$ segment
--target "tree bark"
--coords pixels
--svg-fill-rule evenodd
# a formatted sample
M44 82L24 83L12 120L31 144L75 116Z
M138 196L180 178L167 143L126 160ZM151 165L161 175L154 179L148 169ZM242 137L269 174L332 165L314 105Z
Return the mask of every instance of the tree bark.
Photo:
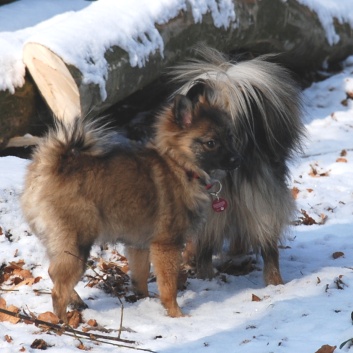
M164 42L164 58L158 53L151 56L143 68L131 67L127 53L118 47L109 48L105 54L109 67L106 85L107 98L102 100L98 85L84 83L82 72L75 67L68 65L55 53L37 43L28 43L24 49L24 60L42 95L55 115L63 119L71 119L78 115L96 115L157 79L171 66L191 55L190 48L201 41L221 51L231 53L250 52L256 55L267 53L281 53L279 59L293 70L299 72L314 70L320 68L324 63L328 64L338 62L353 54L353 30L349 25L334 21L335 29L340 38L338 43L330 45L326 37L326 33L316 14L294 0L233 0L237 20L228 28L215 28L211 14L204 15L201 23L195 23L190 10L181 13L166 24L158 27ZM3 134L0 128L0 139Z
M31 79L26 79L24 85L20 88L16 89L14 95L7 91L0 92L0 149L6 146L10 137L21 134L24 134L29 131L31 125L33 124L36 110L36 97L38 97L38 93L36 87Z

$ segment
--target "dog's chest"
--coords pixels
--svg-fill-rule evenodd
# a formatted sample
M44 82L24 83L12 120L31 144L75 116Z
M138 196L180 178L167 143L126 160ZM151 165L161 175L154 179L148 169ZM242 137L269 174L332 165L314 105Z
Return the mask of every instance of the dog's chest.
M185 215L188 220L188 228L193 232L199 229L206 220L206 215L210 206L210 199L208 194L203 186L195 184L188 188L182 198L183 207L185 211Z

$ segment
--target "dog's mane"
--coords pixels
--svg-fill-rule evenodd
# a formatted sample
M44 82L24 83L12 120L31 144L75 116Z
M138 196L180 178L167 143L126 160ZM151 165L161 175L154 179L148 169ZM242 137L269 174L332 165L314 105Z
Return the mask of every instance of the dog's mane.
M262 125L268 138L268 145L274 152L279 149L290 152L301 152L301 139L303 135L301 121L302 103L300 89L298 85L285 68L270 61L275 55L265 55L248 61L233 62L217 51L208 47L198 46L196 51L200 58L189 60L183 64L174 67L171 73L172 81L182 85L174 94L186 94L196 83L203 82L211 88L212 93L208 98L212 104L228 112L233 120L235 126L246 132L255 142L255 124L253 116L254 112L261 117ZM291 135L292 146L286 146L287 141L281 141L281 136L287 136Z

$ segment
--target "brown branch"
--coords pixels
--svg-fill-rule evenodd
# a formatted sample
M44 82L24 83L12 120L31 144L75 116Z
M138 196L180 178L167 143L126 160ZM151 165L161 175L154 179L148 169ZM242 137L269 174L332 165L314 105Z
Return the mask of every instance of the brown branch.
M130 340L122 339L119 337L113 337L104 335L87 333L82 331L76 330L69 326L65 324L61 325L59 324L55 324L34 318L30 316L12 312L5 309L0 308L0 312L20 319L25 321L34 323L36 326L43 325L47 326L51 329L62 334L69 333L69 336L73 336L77 338L79 335L82 338L88 338L95 341L102 343L112 344L112 343L100 341L99 339L123 342L129 344L136 344L136 342ZM118 345L121 347L128 348L149 352L153 352L152 350L122 345Z
M326 155L332 153L338 153L338 151L334 150L336 151L330 151L322 152L314 154L304 154L299 157L305 158L321 156ZM353 148L345 148L346 151L353 151Z

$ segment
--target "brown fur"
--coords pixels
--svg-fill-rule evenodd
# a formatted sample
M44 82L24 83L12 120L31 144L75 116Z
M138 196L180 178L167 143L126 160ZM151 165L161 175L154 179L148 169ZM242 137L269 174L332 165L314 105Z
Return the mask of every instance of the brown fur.
M155 141L144 147L117 143L117 136L93 123L78 118L69 126L58 123L34 152L33 160L28 169L22 201L23 212L30 226L46 247L50 262L49 273L53 283L52 298L54 310L61 320L66 320L66 308L71 300L83 304L74 288L85 270L85 264L92 245L97 240L121 241L127 245L133 286L140 296L148 296L147 282L150 262L154 265L161 301L170 317L180 317L182 313L177 303L177 281L181 258L181 250L187 236L196 232L202 224L209 203L209 195L204 185L210 181L209 173L215 169L234 169L238 162L230 133L230 120L222 110L210 108L207 101L199 99L199 95L189 97L177 95L174 100L157 118Z

